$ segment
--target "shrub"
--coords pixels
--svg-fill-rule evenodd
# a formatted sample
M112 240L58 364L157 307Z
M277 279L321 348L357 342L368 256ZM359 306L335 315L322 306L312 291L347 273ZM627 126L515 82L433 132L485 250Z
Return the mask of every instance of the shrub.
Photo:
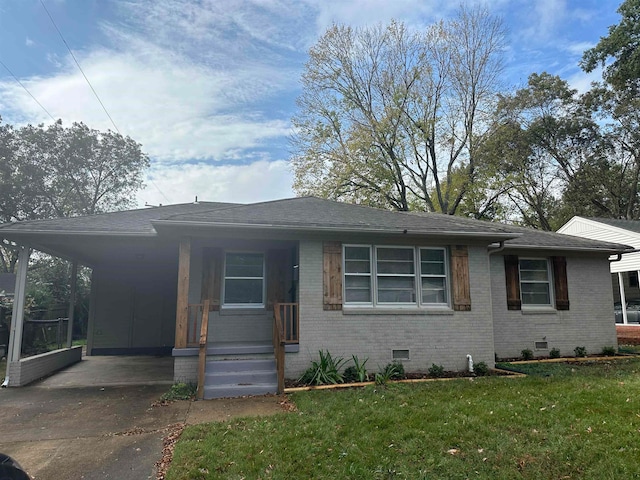
M587 355L587 350L585 346L577 346L574 350L575 356L578 357L586 357Z
M194 399L197 391L197 385L190 383L176 383L171 386L170 390L162 395L160 399L162 401L189 400Z
M489 368L486 363L481 361L482 362L477 362L474 366L474 371L476 375L480 376L484 376L488 374L489 372Z
M386 365L380 372L376 373L375 378L376 384L382 385L386 384L389 380L398 379L404 377L405 373L403 364L399 362L394 362Z
M309 385L321 385L343 383L343 376L339 371L345 360L341 357L333 358L329 352L330 351L319 351L319 361L312 361L312 365L303 373L299 380L301 383Z
M616 348L612 346L606 346L602 348L602 354L606 356L615 356L616 352Z
M560 358L561 354L560 355L560 350L556 348L552 348L550 351L550 358Z
M521 356L523 359L524 360L531 360L534 358L533 353L531 349L523 349L521 352Z
M437 365L433 362L430 368L429 366L428 372L429 376L435 377L438 378L443 377L445 373L444 368L442 365Z
M354 365L350 366L345 369L343 376L344 381L349 383L356 382L365 382L368 380L368 376L367 371L365 366L369 358L366 358L361 362L357 356L353 355L352 358Z

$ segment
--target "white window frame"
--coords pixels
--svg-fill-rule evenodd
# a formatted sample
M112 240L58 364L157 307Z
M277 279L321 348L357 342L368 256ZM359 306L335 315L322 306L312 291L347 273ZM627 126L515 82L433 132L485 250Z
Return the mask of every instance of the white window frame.
M370 302L349 302L348 305L361 306L373 306L374 298L372 289L374 284L374 272L372 246L364 244L349 244L347 245L343 245L342 258L343 286L343 297L346 305L346 290L347 292L346 279L347 276L354 277L369 277L370 281L370 290L369 292L371 300ZM354 248L367 248L369 251L369 273L348 273L346 267L347 258L346 257L346 249L351 247Z
M343 308L378 308L382 309L397 308L415 308L436 309L451 308L451 289L449 252L447 247L411 245L361 244L343 244L342 252ZM414 291L416 302L378 302L378 279L379 275L377 271L377 256L378 248L401 249L412 249L414 266ZM439 250L444 252L445 285L446 303L424 303L422 297L422 277L443 277L432 275L422 275L420 261L420 253L422 249ZM370 277L370 294L371 302L346 302L346 277L361 275ZM346 273L346 249L350 247L369 248L370 274L364 274ZM392 274L381 274L382 276L397 276ZM398 276L407 276L399 274Z
M374 246L375 257L373 266L375 270L371 273L375 275L375 301L376 305L389 307L390 306L396 306L400 307L407 306L417 306L419 297L417 290L417 285L416 252L416 248L412 246L377 245ZM413 278L414 287L413 292L415 300L412 302L383 302L378 299L379 290L379 284L378 280L382 277ZM409 250L413 252L413 274L400 274L378 273L378 254L379 250Z
M244 251L230 250L224 252L224 256L222 282L222 301L221 303L223 308L265 308L266 286L266 256L264 252L260 251ZM262 280L262 303L226 303L225 298L226 284L228 279L237 280L255 280L259 278ZM260 254L262 257L262 277L227 277L226 273L227 257L230 254Z
M418 256L417 260L418 268L419 285L417 285L419 292L420 302L422 305L435 306L448 306L450 301L450 275L447 249L443 247L418 247L417 250ZM444 303L428 303L423 300L422 295L422 278L444 278L444 290L446 299ZM422 267L421 254L422 250L437 250L443 252L444 271L444 275L428 274L423 274L421 268Z
M518 270L521 305L523 309L548 308L553 308L555 304L554 293L553 272L551 263L549 258L541 257L518 257ZM525 303L523 289L523 283L539 283L548 285L549 299L549 303L543 304L539 304ZM523 281L522 276L521 262L524 260L544 261L546 263L547 275L547 281L537 280L527 280Z

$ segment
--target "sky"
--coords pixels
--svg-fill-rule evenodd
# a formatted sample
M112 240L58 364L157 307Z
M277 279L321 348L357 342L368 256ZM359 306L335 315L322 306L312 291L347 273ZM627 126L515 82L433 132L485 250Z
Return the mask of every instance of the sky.
M80 121L97 130L115 129L141 143L151 162L144 189L137 194L137 206L201 201L255 202L294 196L289 166L291 123L301 89L300 79L309 49L333 22L358 27L398 20L418 30L453 15L460 3L447 0L0 0L0 116L3 122L17 125L47 123L59 118L67 126ZM584 50L595 45L620 18L616 12L621 0L466 0L464 4L485 4L491 13L501 18L507 30L503 84L516 88L524 86L530 74L545 71L562 77L574 88L584 92L601 73L584 74L578 64ZM68 45L110 116L100 105L64 43Z

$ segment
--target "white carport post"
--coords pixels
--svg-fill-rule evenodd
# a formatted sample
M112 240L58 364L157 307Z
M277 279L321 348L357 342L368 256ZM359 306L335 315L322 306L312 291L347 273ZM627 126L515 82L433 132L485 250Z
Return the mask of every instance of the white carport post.
M67 348L71 348L72 344L75 305L76 301L77 279L78 264L75 260L72 264L72 267L70 283L70 288L69 309L68 314L67 335L67 339L66 344Z
M623 320L623 325L628 323L627 317L626 304L626 300L624 283L623 272L618 272L618 277L620 294L621 302L621 308Z
M23 329L26 288L27 274L29 259L32 250L27 246L19 246L18 269L15 287L9 341L9 346L7 358L7 368L5 378L2 386L9 386L9 375L11 363L19 361L21 352Z

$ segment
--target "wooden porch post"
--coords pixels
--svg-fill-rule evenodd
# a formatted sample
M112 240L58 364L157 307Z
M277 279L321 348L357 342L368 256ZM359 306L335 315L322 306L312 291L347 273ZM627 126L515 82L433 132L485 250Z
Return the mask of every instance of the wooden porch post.
M68 315L67 336L66 344L67 348L71 348L72 344L73 331L74 321L74 316L76 299L77 287L77 277L78 265L75 260L72 265L70 284L70 294Z
M24 311L27 274L29 259L32 250L26 246L21 246L19 251L18 264L18 272L17 272L11 321L7 360L7 369L3 386L8 386L10 381L9 377L10 367L11 363L19 361L21 353L22 338L23 334Z
M175 343L175 348L185 348L187 344L188 326L188 300L190 276L191 241L190 237L185 237L180 240L179 253L178 282L177 291L177 305L176 320Z

